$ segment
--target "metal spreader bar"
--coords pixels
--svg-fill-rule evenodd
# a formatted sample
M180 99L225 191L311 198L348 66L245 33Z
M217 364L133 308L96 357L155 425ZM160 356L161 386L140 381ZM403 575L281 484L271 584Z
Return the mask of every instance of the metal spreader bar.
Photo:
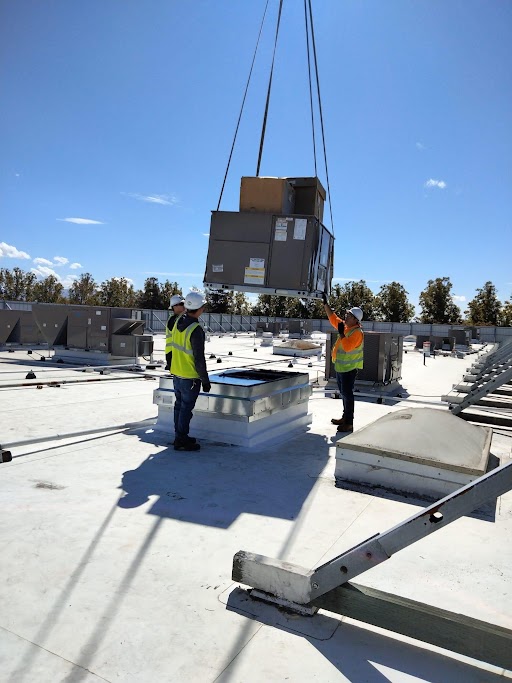
M232 578L236 581L291 603L306 605L312 602L318 597L342 585L351 579L386 560L400 550L438 530L477 508L486 501L495 498L512 489L512 462L493 470L419 512L385 532L377 534L314 570L309 570L300 566L244 551L236 553L233 560Z

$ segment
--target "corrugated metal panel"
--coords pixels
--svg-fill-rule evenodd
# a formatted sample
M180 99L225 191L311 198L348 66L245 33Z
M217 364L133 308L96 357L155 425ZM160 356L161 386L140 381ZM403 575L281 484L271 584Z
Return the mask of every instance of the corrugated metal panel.
M492 342L496 341L496 328L492 327L480 327L479 330L480 342Z
M512 327L505 327L503 328L492 328L495 330L496 338L499 341L503 341L510 340L512 337Z
M417 335L425 335L430 336L431 332L431 325L429 324L415 323L417 324L413 324L413 329L412 334Z
M406 335L412 334L411 329L413 324L409 323L393 323L392 326L392 331L393 333Z
M9 310L32 310L32 302L17 302L2 300L2 308Z
M432 333L431 331L432 336L448 336L451 325L445 324L433 324L432 327Z

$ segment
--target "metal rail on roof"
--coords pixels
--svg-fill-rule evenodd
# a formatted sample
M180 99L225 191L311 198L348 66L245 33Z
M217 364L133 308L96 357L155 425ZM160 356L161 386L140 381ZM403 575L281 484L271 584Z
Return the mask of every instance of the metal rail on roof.
M317 609L321 608L440 646L506 668L512 667L512 630L386 593L350 583L350 579L389 559L396 553L476 509L485 502L496 498L512 489L512 462L495 469L417 513L383 533L378 533L316 569L309 569L283 561L243 551L236 553L233 560L232 577L235 581L250 587L249 594L254 597L313 616Z
M476 404L483 398L491 394L504 384L512 380L512 343L507 341L502 347L480 358L469 368L470 374L466 375L464 379L471 383L464 386L458 385L453 393L443 396L442 400L449 403L452 414L457 415L467 408Z

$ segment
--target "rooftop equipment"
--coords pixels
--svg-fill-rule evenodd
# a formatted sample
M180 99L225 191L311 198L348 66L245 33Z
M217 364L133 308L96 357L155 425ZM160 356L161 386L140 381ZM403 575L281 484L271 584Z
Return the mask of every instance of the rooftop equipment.
M231 369L224 372L210 375L211 391L207 394L200 394L195 406L192 427L193 435L224 443L253 447L288 439L305 430L312 418L308 411L308 401L312 391L307 373L257 369ZM153 402L158 405L158 419L155 429L170 433L174 433L174 391L172 377L161 377L159 387L154 392Z
M144 323L141 311L125 308L48 304L40 304L34 303L30 311L8 310L0 310L0 344L33 344L45 343L56 350L55 359L65 361L92 364L107 364L113 362L136 362L138 356L150 356L153 350L152 335L143 335Z
M356 382L367 382L385 385L401 379L403 356L403 335L385 332L364 332L364 346L363 369L358 370ZM338 336L336 332L327 335L325 369L325 380L336 378L333 361L331 359L331 351Z
M44 338L34 320L31 311L21 310L2 310L0 312L0 344L25 345L37 345L45 342Z

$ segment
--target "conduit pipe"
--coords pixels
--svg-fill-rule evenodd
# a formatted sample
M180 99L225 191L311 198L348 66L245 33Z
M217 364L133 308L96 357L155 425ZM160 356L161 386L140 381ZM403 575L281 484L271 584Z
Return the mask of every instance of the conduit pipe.
M143 374L142 375L138 375L118 377L102 377L83 379L79 378L75 379L51 380L46 380L40 381L36 380L28 382L21 382L4 384L0 382L0 390L6 388L34 387L43 386L52 386L56 387L65 384L69 384L95 382L118 381L132 379L145 379L149 378L153 379L157 377L149 375Z
M75 432L38 437L12 442L2 444L2 448L7 448L20 447L45 442L61 440L105 432L114 431L125 431L131 429L137 429L145 427L150 427L156 423L156 418L150 418L145 420L131 423L126 423L118 425L114 425Z

